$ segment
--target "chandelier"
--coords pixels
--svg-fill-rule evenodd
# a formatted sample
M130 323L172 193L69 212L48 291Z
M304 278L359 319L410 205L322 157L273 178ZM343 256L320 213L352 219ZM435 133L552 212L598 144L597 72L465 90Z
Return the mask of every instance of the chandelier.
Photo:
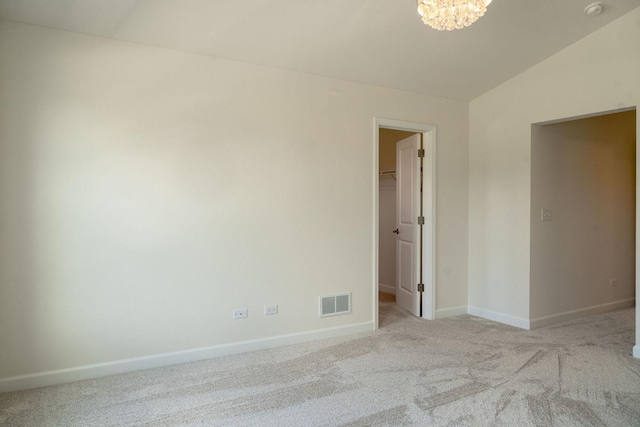
M422 17L423 22L428 25L437 30L447 30L460 29L469 26L485 14L488 5L493 0L417 0L418 8L418 12Z

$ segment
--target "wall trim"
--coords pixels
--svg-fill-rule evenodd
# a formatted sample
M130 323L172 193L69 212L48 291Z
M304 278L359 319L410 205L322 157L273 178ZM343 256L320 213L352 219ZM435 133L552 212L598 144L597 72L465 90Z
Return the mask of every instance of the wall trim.
M633 348L633 357L636 358L640 359L640 345L635 345Z
M518 317L503 313L485 309L480 308L469 305L468 308L468 314L479 317L505 324L519 328L529 330L530 328L530 321L527 319Z
M374 330L374 321L369 321L350 325L323 329L306 332L283 335L272 337L192 349L101 363L47 371L31 374L0 378L0 393L22 390L55 385L112 375L178 364L260 350L342 336Z
M530 320L531 329L535 329L553 324L571 320L578 318L607 312L629 307L633 307L635 304L635 298L622 300L593 306L574 310L564 312L552 315L535 318Z
M465 306L452 307L443 309L436 309L436 319L442 319L462 315L468 314L468 308L465 304Z
M380 292L382 292L395 295L396 293L396 287L394 286L389 285L381 283L379 283L378 288Z
M423 248L422 265L425 272L423 279L425 290L422 305L422 317L430 320L435 319L436 311L436 285L437 247L436 234L437 226L436 192L437 188L436 151L437 140L436 131L436 126L432 125L374 117L373 123L374 127L373 154L373 216L373 295L373 308L374 320L377 330L379 313L378 300L378 275L379 261L378 257L379 233L379 195L380 191L379 168L379 128L385 128L415 132L423 134L423 142L426 153L424 165L425 171L423 183L427 190L423 199L423 210L431 218L430 227L423 227Z

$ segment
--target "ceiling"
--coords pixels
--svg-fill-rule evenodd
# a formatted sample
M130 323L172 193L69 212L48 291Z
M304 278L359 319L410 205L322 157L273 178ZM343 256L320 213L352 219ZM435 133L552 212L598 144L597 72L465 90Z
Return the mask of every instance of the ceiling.
M493 0L485 16L470 27L450 32L439 32L421 23L414 0L270 0L0 0L0 19L31 24L265 65L317 75L465 101L471 100L639 6L640 0L604 0L605 10L600 16L588 17L582 10L594 0Z

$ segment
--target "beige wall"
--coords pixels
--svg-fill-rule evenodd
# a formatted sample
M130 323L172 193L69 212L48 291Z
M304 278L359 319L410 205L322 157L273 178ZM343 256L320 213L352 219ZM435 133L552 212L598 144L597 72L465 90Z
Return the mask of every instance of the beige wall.
M466 265L468 104L125 42L6 22L0 22L0 220L0 378L47 371L122 361L133 357L144 366L151 357L219 346L227 352L257 348L278 337L319 337L373 328L376 172L373 117L433 124L438 128L438 270L444 272L437 304L466 303ZM318 318L318 296L338 292L353 293L353 313L346 316ZM249 319L232 321L232 309L249 308ZM279 304L279 315L262 316L263 305ZM459 239L443 238L460 230Z
M469 295L469 304L476 312L526 327L530 318L530 297L531 157L531 124L633 107L640 103L640 8L630 13L494 89L470 102ZM636 270L640 263L636 254ZM640 326L635 332L640 335Z
M636 111L620 113L532 127L531 164L531 266L530 316L533 322L542 323L545 317L558 315L576 310L620 304L635 297L635 183ZM541 221L542 208L552 210L552 221ZM617 286L610 287L610 279L617 279Z

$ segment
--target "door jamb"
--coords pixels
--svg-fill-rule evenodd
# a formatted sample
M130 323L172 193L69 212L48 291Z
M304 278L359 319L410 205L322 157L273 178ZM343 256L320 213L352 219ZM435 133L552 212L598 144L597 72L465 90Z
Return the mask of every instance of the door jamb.
M425 290L422 305L423 318L431 320L435 319L436 307L435 299L436 293L436 176L436 126L432 125L379 118L374 118L374 145L373 150L374 154L373 177L374 186L373 205L374 214L373 247L373 301L374 329L378 330L379 314L378 296L379 240L379 129L383 128L422 133L425 152L423 183L424 192L423 203L423 211L426 217L431 219L430 226L423 227L423 237L424 241L422 259Z

